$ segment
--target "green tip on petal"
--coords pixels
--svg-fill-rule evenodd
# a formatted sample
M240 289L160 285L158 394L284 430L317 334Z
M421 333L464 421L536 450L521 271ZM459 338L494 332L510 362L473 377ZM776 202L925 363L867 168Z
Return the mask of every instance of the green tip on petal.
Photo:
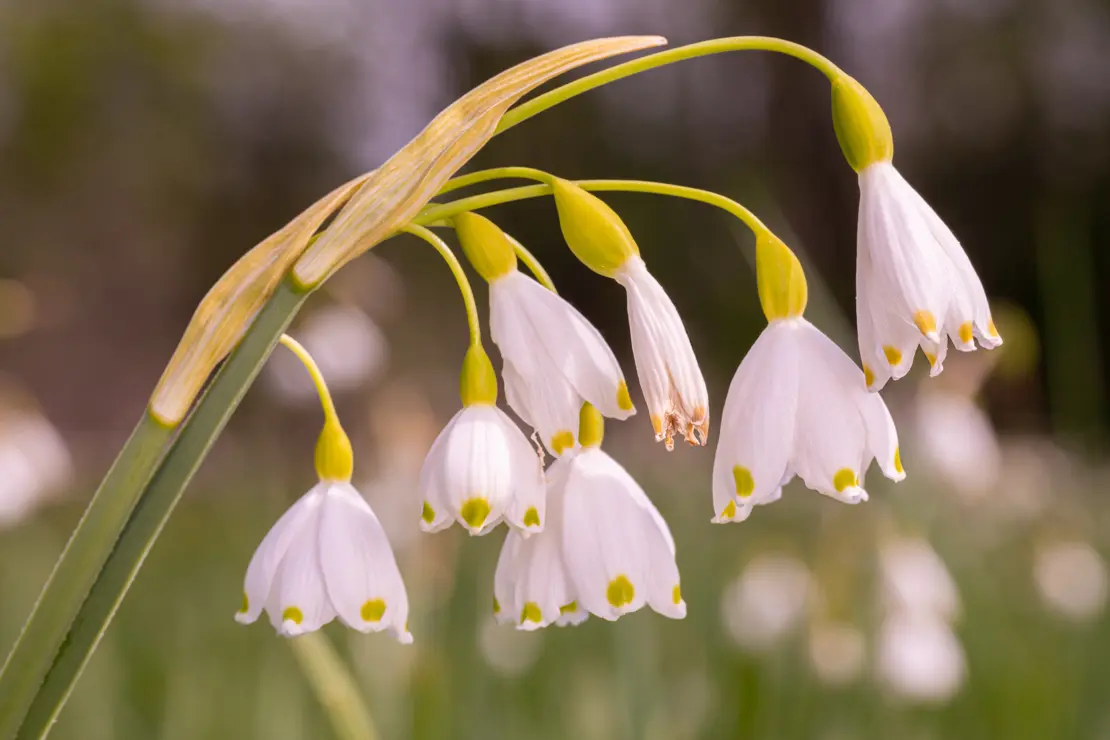
M488 501L484 498L473 498L464 502L460 510L460 516L472 530L480 530L490 512L490 507Z
M536 507L529 507L526 512L523 518L523 524L526 526L533 526L537 527L540 526L540 517Z
M615 609L629 604L633 601L635 593L635 589L632 583L624 574L618 576L610 582L607 591L607 600Z
M383 599L377 598L369 600L363 604L360 610L360 614L363 620L367 622L379 622L382 618L386 610L386 604Z
M521 616L521 622L532 622L539 623L543 621L542 612L539 606L534 602L527 602L523 608Z

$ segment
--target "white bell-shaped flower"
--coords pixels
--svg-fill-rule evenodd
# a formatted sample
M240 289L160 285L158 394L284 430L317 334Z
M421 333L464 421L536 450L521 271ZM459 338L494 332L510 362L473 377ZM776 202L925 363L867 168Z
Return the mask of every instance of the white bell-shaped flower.
M709 429L708 392L688 336L674 304L639 256L629 256L613 276L626 289L631 338L638 378L646 401L657 440L665 441L667 449L673 449L673 437L680 434L692 445L705 445Z
M860 351L868 388L879 391L890 378L899 379L909 371L917 346L921 346L935 375L941 371L949 337L957 350L974 351L976 341L988 350L1003 343L994 324L982 284L960 243L924 199L906 182L889 161L875 161L858 172L861 196L858 222L857 287L857 317Z
M473 535L486 534L504 518L512 525L527 532L537 532L542 529L544 518L544 478L541 460L523 432L503 411L492 405L479 404L465 407L455 415L434 442L425 460L420 477L420 487L423 498L421 528L428 533L438 531L457 521Z
M490 280L490 332L504 359L503 376L508 403L523 420L538 431L544 445L555 456L575 446L579 412L583 402L589 402L610 418L625 419L635 412L620 366L600 332L566 301L516 269Z
M572 449L554 462L548 472L548 519L544 532L526 539L512 530L505 541L496 572L494 610L499 621L512 623L526 630L557 624L578 624L590 613L611 621L646 605L667 617L684 618L686 607L681 595L674 542L665 522L641 488L619 464L599 448L602 431L602 416L587 403L583 408L580 425L581 448Z
M744 358L729 388L714 465L713 494L717 522L742 521L750 515L753 505L769 503L781 496L781 487L798 474L809 488L850 504L868 500L860 480L874 458L887 477L896 481L904 478L895 427L881 396L867 392L862 372L833 342L801 316L771 321Z
M293 505L270 530L250 561L245 579L243 608L235 615L240 624L253 623L265 609L279 634L291 637L316 630L338 617L345 625L365 633L388 629L397 640L405 644L413 642L407 627L409 606L406 591L388 540L379 521L364 498L347 482L323 480Z
M420 478L422 498L421 527L426 532L440 531L455 519L473 535L487 534L503 519L527 534L542 531L545 514L544 477L540 455L517 425L496 406L497 380L490 361L480 344L475 344L468 351L464 362L461 383L463 405L435 440L425 459Z

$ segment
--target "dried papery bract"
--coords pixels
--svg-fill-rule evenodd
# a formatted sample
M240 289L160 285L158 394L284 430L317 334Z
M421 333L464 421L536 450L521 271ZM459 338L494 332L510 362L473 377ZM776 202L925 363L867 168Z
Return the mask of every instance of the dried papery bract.
M620 54L665 44L665 39L655 36L601 38L572 45L529 60L500 74L469 92L437 116L420 134L373 173L329 229L297 262L293 271L294 280L306 287L316 286L341 266L376 244L413 218L447 180L475 154L493 135L502 115L527 92L560 74L585 64Z
M176 426L182 419L214 367L239 341L250 322L292 266L293 280L306 291L316 287L339 267L397 231L427 203L443 183L491 138L498 122L507 109L529 91L560 74L590 62L666 43L660 36L603 38L571 45L524 62L475 88L439 114L417 137L377 169L338 188L246 254L224 274L198 307L152 398L149 410L165 426ZM309 242L322 223L342 207L335 221L310 247Z
M322 223L348 200L359 185L366 180L370 173L344 184L322 198L281 229L249 251L221 276L199 305L150 399L150 413L164 426L175 427L185 416L208 376L220 360L230 352L243 336L245 330Z

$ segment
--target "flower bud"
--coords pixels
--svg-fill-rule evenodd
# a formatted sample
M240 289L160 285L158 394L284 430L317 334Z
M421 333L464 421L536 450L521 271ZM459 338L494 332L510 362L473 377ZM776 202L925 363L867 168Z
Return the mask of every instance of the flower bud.
M488 282L516 270L517 262L514 247L507 237L494 223L480 215L470 212L466 212L454 217L453 221L459 241L468 260L477 272Z
M758 293L763 311L768 321L801 316L805 310L808 294L805 276L797 257L781 240L769 231L764 230L757 234L756 245L756 264Z
M315 449L315 465L318 477L323 481L349 482L353 472L353 451L349 438L335 417L330 417L326 420Z
M496 375L489 357L481 345L477 344L469 348L464 359L460 381L460 395L464 407L481 404L486 405L493 405L497 402L498 388Z
M854 170L858 172L874 162L891 161L893 156L893 138L887 117L873 96L859 83L848 75L841 75L832 84L832 109L834 129L845 157Z
M625 224L613 210L600 199L571 182L553 177L552 187L563 235L570 249L580 261L592 270L610 278L630 257L639 255L638 248Z

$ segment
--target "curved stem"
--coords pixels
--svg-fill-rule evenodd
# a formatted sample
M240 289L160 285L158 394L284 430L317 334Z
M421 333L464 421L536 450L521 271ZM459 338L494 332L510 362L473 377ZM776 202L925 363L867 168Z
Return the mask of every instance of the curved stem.
M550 276L535 256L517 240L510 235L506 234L506 236L512 244L515 252L519 260L525 264L535 277L539 283L553 293L558 293Z
M313 632L288 641L303 673L317 697L329 720L337 738L341 740L375 740L378 736L369 711L363 700L359 686L326 636L321 632Z
M321 402L325 419L338 423L338 417L334 403L320 369L306 349L302 345L287 334L282 334L278 342L289 349L303 364L311 377Z
M733 200L713 192L690 187L641 180L582 180L574 183L585 190L595 192L615 191L620 192L639 192L670 196L701 202L721 208L741 220L754 232L759 233L768 229L750 210ZM430 223L449 218L460 213L512 202L549 195L553 192L550 185L532 185L505 189L466 198L425 209L414 221L418 224Z
M443 258L454 275L464 302L467 315L471 346L477 346L481 344L481 332L477 308L472 289L460 263L448 245L437 235L424 226L422 222L415 222L401 229L403 231L418 236L430 244Z
M816 68L832 80L843 73L836 65L823 56L805 46L773 37L751 36L739 36L706 41L663 51L608 68L559 87L517 106L509 111L501 118L494 136L560 103L580 94L609 83L647 70L692 58L732 51L755 50L771 51L788 55L805 62Z
M539 169L529 167L511 166L482 170L455 177L447 181L437 193L441 195L461 188L495 179L520 179L533 180L545 183L551 183L553 176Z

